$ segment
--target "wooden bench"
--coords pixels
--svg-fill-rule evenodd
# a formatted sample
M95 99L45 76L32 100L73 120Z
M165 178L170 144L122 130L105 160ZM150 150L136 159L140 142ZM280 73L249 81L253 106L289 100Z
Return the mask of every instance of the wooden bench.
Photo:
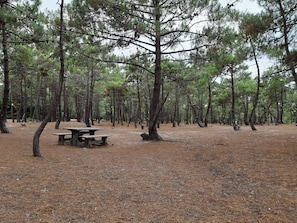
M79 137L84 140L84 145L87 147L92 147L92 145L107 145L107 138L111 135L83 135ZM101 140L94 140L97 138L101 138Z
M65 137L73 134L69 132L65 133L55 133L53 134L59 137L58 142L59 144L64 145L66 140L67 141L69 141L71 138L72 137L68 138Z

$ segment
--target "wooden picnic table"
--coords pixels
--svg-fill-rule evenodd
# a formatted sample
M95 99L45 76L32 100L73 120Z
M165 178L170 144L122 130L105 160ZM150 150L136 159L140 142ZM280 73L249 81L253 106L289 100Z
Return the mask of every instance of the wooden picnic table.
M88 133L90 135L94 135L96 131L100 130L103 128L93 127L65 127L64 129L70 130L72 134L71 136L70 143L72 145L78 146L79 145L79 141L80 137L81 136L85 133Z

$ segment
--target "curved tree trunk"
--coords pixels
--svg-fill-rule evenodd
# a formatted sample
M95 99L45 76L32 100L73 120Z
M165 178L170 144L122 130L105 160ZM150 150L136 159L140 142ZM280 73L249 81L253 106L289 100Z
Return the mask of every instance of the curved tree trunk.
M44 129L47 124L51 119L53 112L49 112L36 131L33 138L33 156L36 157L42 157L42 155L39 148L39 144L41 133L42 133Z
M39 146L40 136L48 122L49 122L54 114L55 114L57 106L61 98L62 88L63 90L64 74L64 59L63 38L63 14L64 0L61 0L60 9L60 37L59 41L60 57L60 65L59 82L57 91L54 97L53 96L53 101L51 105L51 107L47 115L39 127L36 131L33 138L33 156L36 157L42 157Z
M197 123L199 127L206 127L201 120L201 112L199 112L199 108L196 108L199 106L192 104L192 103L190 98L188 94L187 99L188 97L188 103L191 108L194 115L195 120Z

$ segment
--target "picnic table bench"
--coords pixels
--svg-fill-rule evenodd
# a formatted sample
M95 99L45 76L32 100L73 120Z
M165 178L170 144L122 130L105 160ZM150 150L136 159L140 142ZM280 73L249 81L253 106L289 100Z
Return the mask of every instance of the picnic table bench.
M66 132L68 133L54 133L55 136L56 134L59 138L58 139L58 144L64 145L65 143L65 141L70 141L71 139L71 137L67 138L66 137L66 136L70 136L73 134L70 132Z
M105 145L108 143L106 142L108 137L112 135L80 135L82 136L78 136L84 141L84 145L89 148L93 146L94 145ZM101 140L94 140L97 138L101 138Z

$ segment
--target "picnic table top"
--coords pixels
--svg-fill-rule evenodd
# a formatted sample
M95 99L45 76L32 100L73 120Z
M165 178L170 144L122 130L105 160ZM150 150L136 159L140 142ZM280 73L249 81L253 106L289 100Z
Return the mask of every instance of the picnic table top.
M92 130L90 131L100 130L103 128L95 127L65 127L64 129L72 130L79 131Z

